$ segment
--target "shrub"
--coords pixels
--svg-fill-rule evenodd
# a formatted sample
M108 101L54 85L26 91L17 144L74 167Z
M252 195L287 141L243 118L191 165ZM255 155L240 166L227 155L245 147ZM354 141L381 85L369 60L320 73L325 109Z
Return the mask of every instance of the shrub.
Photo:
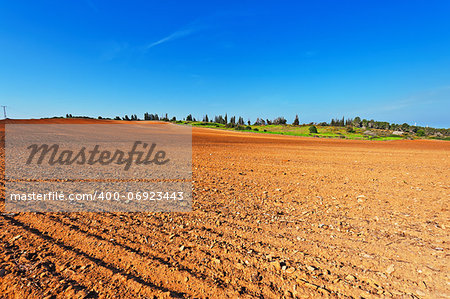
M350 133L354 133L355 131L353 127L352 126L348 126L346 129L347 132Z
M309 127L309 132L314 134L318 133L317 128L313 125Z
M259 129L257 128L252 129L255 131L259 131Z
M253 129L249 126L246 126L245 129L247 130L251 130Z

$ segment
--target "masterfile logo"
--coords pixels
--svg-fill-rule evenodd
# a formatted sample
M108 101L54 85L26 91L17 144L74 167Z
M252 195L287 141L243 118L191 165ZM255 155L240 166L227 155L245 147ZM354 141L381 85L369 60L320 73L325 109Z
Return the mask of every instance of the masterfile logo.
M192 128L169 124L6 124L5 144L6 210L13 212L79 212L83 211L102 212L163 212L168 211L187 212L192 210Z
M83 147L78 151L67 149L60 150L60 145L54 144L50 146L47 144L33 144L27 147L30 151L26 164L28 165L34 163L41 165L44 161L49 165L71 165L75 163L78 165L96 165L108 165L114 163L118 165L124 165L124 171L129 170L132 164L141 165L163 165L171 161L166 156L166 151L162 150L155 150L157 145L154 143L150 144L140 141L135 141L130 151L126 152L117 149L112 152L109 150L100 150L100 145L95 145L90 151ZM143 150L138 150L140 146Z

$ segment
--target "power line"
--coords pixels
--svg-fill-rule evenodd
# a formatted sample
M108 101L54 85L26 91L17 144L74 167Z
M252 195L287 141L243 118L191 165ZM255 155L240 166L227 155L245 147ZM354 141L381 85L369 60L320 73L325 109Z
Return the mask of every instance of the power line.
M7 118L6 109L7 106L2 105L1 107L3 107L4 115L5 120Z

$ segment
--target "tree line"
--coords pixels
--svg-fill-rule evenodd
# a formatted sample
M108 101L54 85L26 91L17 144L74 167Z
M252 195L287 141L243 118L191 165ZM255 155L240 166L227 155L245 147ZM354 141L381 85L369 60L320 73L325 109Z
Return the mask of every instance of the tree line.
M300 120L297 114L290 125L295 126L307 125L311 126L315 125L320 126L347 127L347 131L352 132L354 128L369 129L376 129L396 131L407 133L413 133L419 136L439 135L450 136L450 128L444 129L411 125L406 123L400 124L365 119L359 117L351 118L334 118L327 122L313 122L305 124L300 124ZM189 114L182 120L188 122L196 122L222 124L230 128L239 128L252 125L250 119L244 120L243 116L233 116L229 117L227 113L224 115L216 115L210 118L206 113L200 121L191 115L193 114ZM252 126L279 125L288 125L287 120L281 116L273 119L256 118ZM146 112L143 116L143 120L156 121L169 121L176 122L177 118L174 116L170 118L167 113L160 116L157 113L153 114ZM135 114L131 115L117 116L113 120L120 120L133 121L142 120ZM66 118L91 118L86 116L74 116L71 114L66 114ZM110 119L99 116L98 119Z

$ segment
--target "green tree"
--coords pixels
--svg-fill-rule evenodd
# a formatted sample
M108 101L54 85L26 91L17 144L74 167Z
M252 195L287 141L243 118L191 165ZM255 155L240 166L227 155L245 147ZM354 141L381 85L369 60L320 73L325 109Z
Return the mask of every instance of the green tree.
M368 123L369 121L365 119L363 119L362 122L362 127L367 128L368 127Z
M425 131L423 129L419 129L416 134L416 135L421 137L425 136Z
M409 125L407 123L403 123L401 126L402 131L406 132L409 131Z
M361 125L361 121L360 117L355 117L353 120L353 126L358 127L362 126Z
M285 125L287 121L286 120L284 117L278 117L271 122L274 124L278 125L282 124L280 125Z
M299 124L299 119L298 115L296 115L294 120L292 124L296 126L300 125Z

